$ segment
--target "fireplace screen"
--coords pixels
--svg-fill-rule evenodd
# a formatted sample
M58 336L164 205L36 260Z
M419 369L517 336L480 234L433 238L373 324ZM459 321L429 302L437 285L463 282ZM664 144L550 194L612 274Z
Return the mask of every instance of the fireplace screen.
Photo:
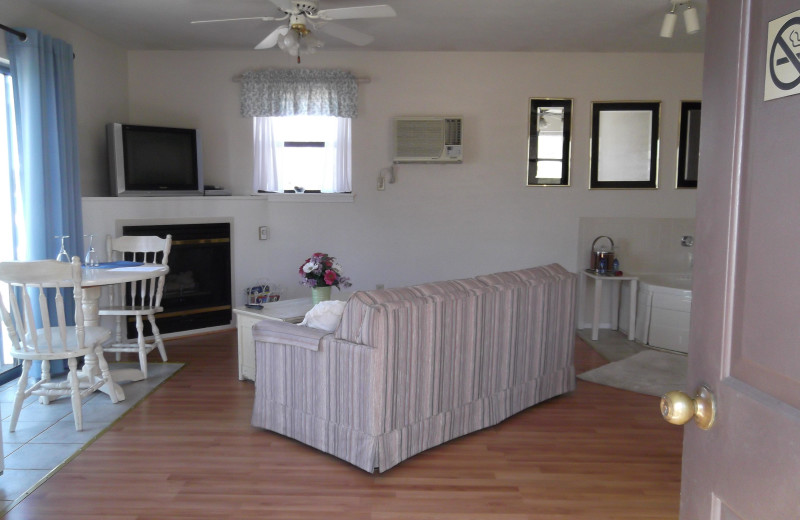
M171 270L166 277L162 303L164 311L156 316L158 327L162 333L176 332L230 324L232 320L230 240L230 223L201 223L134 226L123 226L123 235L154 235L163 237L171 233L173 241L168 263ZM129 339L136 337L135 321L130 319L127 326ZM151 334L149 324L145 323L147 336Z

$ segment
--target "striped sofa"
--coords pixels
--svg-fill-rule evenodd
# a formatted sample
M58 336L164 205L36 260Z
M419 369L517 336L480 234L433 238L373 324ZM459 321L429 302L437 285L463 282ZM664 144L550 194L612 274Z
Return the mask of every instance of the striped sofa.
M256 390L252 424L289 437L347 461L366 471L383 471L416 454L457 437L491 426L530 406L576 388L573 361L575 276L556 263L541 267L395 289L355 292L348 301L339 327L331 333L283 322L264 320L252 328L256 346Z

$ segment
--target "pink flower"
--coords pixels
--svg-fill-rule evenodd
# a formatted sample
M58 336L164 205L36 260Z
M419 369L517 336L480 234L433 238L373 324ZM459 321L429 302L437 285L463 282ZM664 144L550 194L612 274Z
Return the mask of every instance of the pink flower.
M334 272L335 271L329 270L325 272L324 276L324 280L327 285L333 285L335 284L338 277L338 275Z

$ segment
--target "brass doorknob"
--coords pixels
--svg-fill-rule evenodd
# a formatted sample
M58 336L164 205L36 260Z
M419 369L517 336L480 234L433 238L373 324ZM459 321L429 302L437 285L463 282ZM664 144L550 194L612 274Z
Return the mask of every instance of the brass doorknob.
M667 422L678 425L683 425L693 418L699 427L704 430L709 430L715 421L716 409L715 399L710 389L703 384L696 391L696 396L693 398L681 391L672 391L662 395L660 404L662 415Z

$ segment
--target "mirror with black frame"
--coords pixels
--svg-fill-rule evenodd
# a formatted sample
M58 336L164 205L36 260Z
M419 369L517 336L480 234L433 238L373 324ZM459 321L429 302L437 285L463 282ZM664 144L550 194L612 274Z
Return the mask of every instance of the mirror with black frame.
M590 173L590 188L657 188L660 102L592 102L591 156Z
M701 101L681 101L680 128L676 188L697 188L700 138L701 106Z
M560 98L530 98L527 186L569 186L571 135L572 100Z

